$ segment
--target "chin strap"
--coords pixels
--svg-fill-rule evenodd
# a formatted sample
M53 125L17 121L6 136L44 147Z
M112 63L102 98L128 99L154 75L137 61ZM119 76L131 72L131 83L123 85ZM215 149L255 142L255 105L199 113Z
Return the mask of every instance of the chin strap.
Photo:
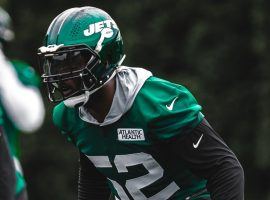
M86 92L82 94L77 96L71 97L63 101L66 106L72 108L74 108L76 106L80 106L85 104L88 100L90 95L88 91L84 91Z
M85 104L89 99L91 95L97 91L105 85L114 77L115 77L115 76L117 72L117 70L114 70L114 71L108 80L103 84L97 88L93 89L95 90L88 91L84 91L86 92L82 94L77 96L71 97L63 101L66 106L69 107L74 108L76 106L81 106Z

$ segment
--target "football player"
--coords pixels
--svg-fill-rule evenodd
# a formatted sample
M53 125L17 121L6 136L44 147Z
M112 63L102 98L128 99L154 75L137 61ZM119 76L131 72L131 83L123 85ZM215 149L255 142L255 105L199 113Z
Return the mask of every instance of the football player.
M243 170L235 155L209 124L201 111L201 107L190 92L183 86L153 76L151 72L142 68L128 67L121 65L125 57L123 50L123 41L118 27L114 20L103 10L93 7L79 7L69 9L58 15L51 23L47 31L43 47L39 48L38 53L43 71L42 78L47 87L48 97L53 102L60 102L55 107L53 113L53 121L67 139L77 147L80 153L80 163L78 189L78 199L82 200L93 199L108 199L111 193L114 199L129 200L133 199L138 200L150 199L155 200L164 200L171 199L178 200L199 199L232 200L242 200L244 196L244 177Z
M22 200L27 200L26 185L19 159L19 136L21 132L28 133L36 131L41 125L45 116L45 112L42 98L38 88L40 78L37 76L32 67L25 63L17 60L8 61L3 52L5 45L13 39L14 33L11 27L11 19L7 12L0 7L0 86L0 123L2 126L2 131L8 142L8 151L10 151L15 169L9 166L7 162L0 160L3 169L5 173L10 174L16 173L16 181L15 186L10 182L3 181L8 189L5 192L0 184L0 199L7 200L11 199ZM9 194L11 190L13 194ZM8 192L9 197L6 196ZM2 174L0 178L2 180ZM9 177L6 174L5 177Z

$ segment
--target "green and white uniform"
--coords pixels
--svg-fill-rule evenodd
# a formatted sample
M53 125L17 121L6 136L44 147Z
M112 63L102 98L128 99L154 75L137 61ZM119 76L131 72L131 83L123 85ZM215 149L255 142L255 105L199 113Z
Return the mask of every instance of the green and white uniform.
M55 107L53 117L54 122L66 137L73 142L80 152L80 162L78 188L78 200L99 199L108 199L109 193L108 184L113 194L119 199L124 200L134 199L139 200L163 200L170 199L179 200L210 199L210 193L212 199L224 200L233 199L242 200L244 188L243 170L236 157L224 142L209 125L201 112L201 108L188 90L182 86L155 77L148 71L139 68L119 67L124 59L123 42L119 28L109 14L102 10L94 7L78 7L68 9L58 15L51 23L47 31L44 41L44 46L40 47L38 52L43 71L42 78L46 85L49 99L54 102L64 101ZM87 102L91 95L114 77L116 71L116 89L110 110L102 123L98 122L87 110L83 105Z
M19 160L18 159L20 155L19 141L19 137L22 131L21 125L16 124L17 120L12 117L15 115L19 115L19 108L18 112L11 116L8 110L8 105L11 109L12 105L16 110L16 105L15 101L13 106L10 102L2 102L6 100L3 95L10 95L6 93L6 94L2 94L0 104L0 122L4 129L4 131L7 136L8 141L11 153L13 157L16 170L16 194L19 194L26 186ZM11 63L21 84L22 84L26 87L32 87L38 89L40 81L39 77L34 71L32 67L23 62L16 60L10 62ZM31 131L31 129L35 130L36 128L27 123L27 116L15 116L18 118L22 118L25 122L25 126L29 126L24 131ZM44 114L39 112L39 109L32 112L38 112L42 120ZM39 119L34 126L40 126ZM15 90L16 92L16 87L11 87L10 90ZM22 96L17 96L21 99L24 98L22 94ZM5 93L5 91L3 88L3 93ZM31 112L31 109L28 110ZM18 93L21 91L17 91ZM32 105L28 105L28 107L30 106Z
M116 91L110 111L102 123L97 122L82 106L78 108L72 108L65 106L64 102L57 105L54 110L53 117L53 121L61 130L64 135L84 154L85 154L94 165L107 179L112 192L117 198L124 199L182 199L206 188L206 180L195 176L175 154L169 151L166 147L167 142L188 133L202 121L204 117L201 111L201 107L192 95L185 87L154 77L149 71L139 68L120 67L117 71L116 78ZM205 192L200 197L209 197L209 193Z

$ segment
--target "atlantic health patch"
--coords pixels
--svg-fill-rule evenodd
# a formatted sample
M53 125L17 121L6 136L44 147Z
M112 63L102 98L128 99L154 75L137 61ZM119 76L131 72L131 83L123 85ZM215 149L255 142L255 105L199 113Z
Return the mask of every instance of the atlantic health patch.
M143 129L135 128L118 128L117 130L118 136L118 140L121 141L145 141L145 137Z

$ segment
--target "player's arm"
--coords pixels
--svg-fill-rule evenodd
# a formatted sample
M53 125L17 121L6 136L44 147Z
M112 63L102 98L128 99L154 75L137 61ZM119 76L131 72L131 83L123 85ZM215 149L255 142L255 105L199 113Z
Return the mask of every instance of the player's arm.
M244 200L244 173L242 168L234 153L229 148L217 133L213 129L208 123L205 119L191 132L170 142L170 145L172 152L184 160L186 164L193 173L200 177L207 179L207 188L210 193L213 200Z
M45 111L42 98L39 91L32 87L28 87L23 85L19 80L17 76L16 72L13 67L6 59L1 49L0 50L0 99L5 108L6 111L10 118L14 123L16 127L25 132L32 132L40 127L44 119Z
M107 179L99 172L96 169L89 159L82 153L80 153L80 159L79 164L80 162L79 170L78 191L78 200L104 200L109 199L110 195L110 191L107 183Z

